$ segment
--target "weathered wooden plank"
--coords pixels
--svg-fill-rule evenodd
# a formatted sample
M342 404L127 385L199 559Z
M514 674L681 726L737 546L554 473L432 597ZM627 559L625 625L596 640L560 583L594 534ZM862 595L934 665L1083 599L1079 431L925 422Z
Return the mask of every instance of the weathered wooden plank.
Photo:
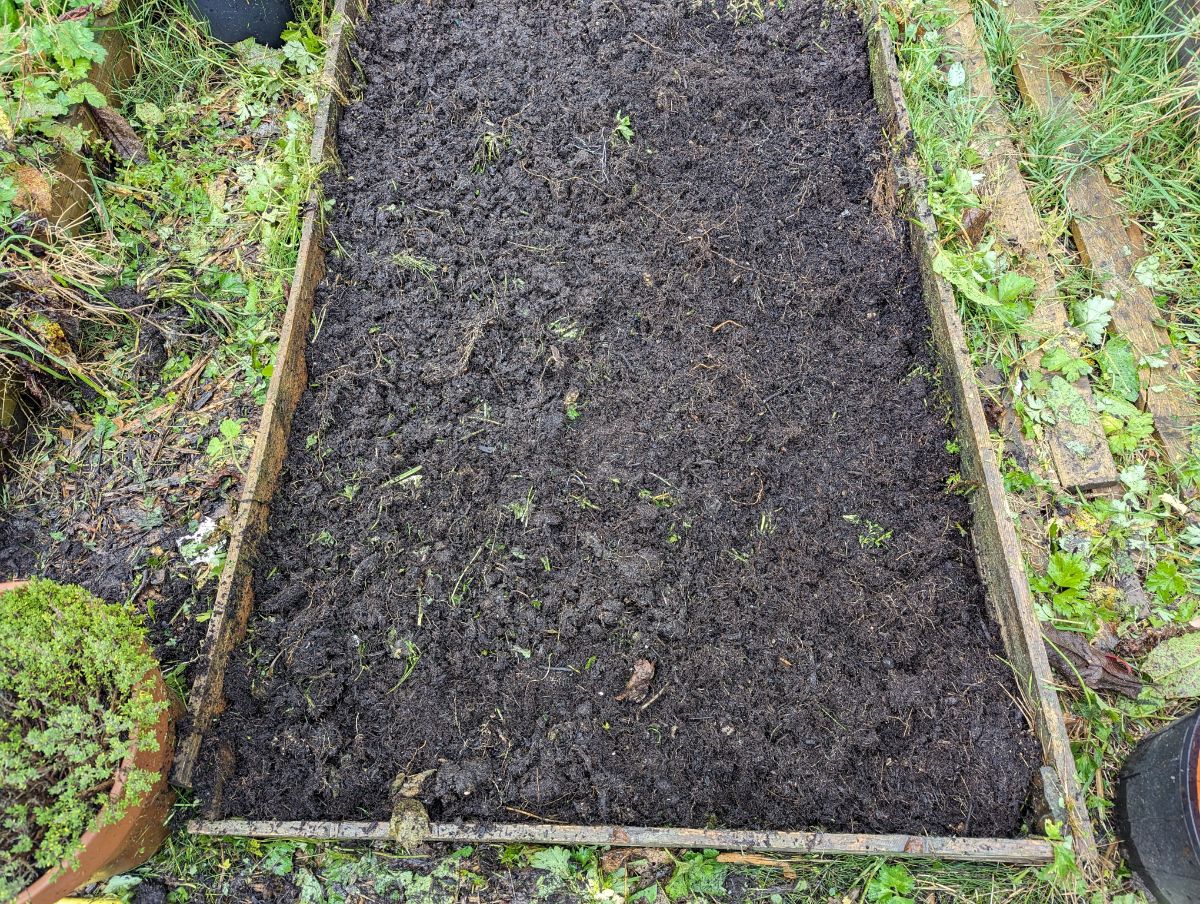
M85 163L80 153L63 149L50 164L57 178L51 188L48 220L69 232L76 233L92 211L92 187ZM132 77L135 66L132 52L124 32L118 25L119 13L97 18L93 26L97 41L106 51L105 59L92 67L89 78L93 85L107 97ZM87 141L98 140L100 132L86 105L77 105L67 117L67 124L82 127Z
M172 778L175 783L189 788L204 733L224 706L223 683L228 657L244 635L253 603L253 566L259 542L266 532L269 509L286 453L293 414L307 383L305 350L315 290L324 273L319 188L314 188L303 223L298 259L281 328L275 364L230 539L230 543L205 641L199 671L189 696L189 729L177 748ZM315 118L311 160L318 168L327 165L335 156L336 125L350 72L348 45L354 26L365 12L365 0L337 0L327 37L329 50L322 78L325 90Z
M1062 814L1073 837L1077 858L1087 868L1094 868L1099 857L1089 816L1079 785L1063 715L1029 589L1020 542L1011 515L962 324L950 285L933 271L937 232L927 201L927 191L920 168L909 152L914 142L897 69L895 53L888 29L876 19L870 47L873 81L899 174L900 196L909 218L911 243L921 269L926 302L931 314L934 340L953 405L965 476L976 491L971 495L973 540L991 611L1000 625L1005 651L1031 715L1043 752L1044 761L1055 779L1045 787L1051 811Z
M733 850L799 854L927 857L932 859L1037 865L1051 861L1053 854L1052 844L1043 839L955 838L900 834L885 835L745 830L489 823L434 823L422 840L426 842L525 844ZM250 820L190 821L187 828L192 834L330 841L389 842L393 837L388 822L251 821Z
M1134 277L1134 269L1146 254L1129 239L1121 193L1096 167L1082 166L1064 188L1071 215L1070 229L1081 258L1114 301L1111 328L1130 342L1139 358L1166 356L1162 367L1140 369L1144 404L1151 415L1169 461L1177 467L1182 466L1193 452L1194 430L1200 422L1200 410L1193 395L1183 386L1184 370L1161 320L1152 292ZM1008 0L1003 6L1010 23L1017 54L1014 70L1019 90L1026 102L1043 115L1079 118L1079 111L1064 75L1050 67L1052 48L1036 0Z
M1022 362L1024 370L1039 369L1042 354L1057 345L1076 356L1080 350L1067 331L1069 320L1059 292L1043 225L1031 202L1019 165L1021 156L1009 136L1009 122L999 102L984 53L979 40L969 0L955 0L950 6L958 18L946 29L946 38L966 72L966 85L983 106L977 148L985 160L987 196L992 210L992 220L1005 244L1019 256L1021 270L1035 281L1035 309L1023 328L1022 342L1033 347ZM1119 483L1113 458L1095 410L1089 382L1086 377L1073 384L1082 401L1069 416L1061 413L1056 424L1046 427L1046 439L1060 484L1068 491L1093 491L1116 487Z

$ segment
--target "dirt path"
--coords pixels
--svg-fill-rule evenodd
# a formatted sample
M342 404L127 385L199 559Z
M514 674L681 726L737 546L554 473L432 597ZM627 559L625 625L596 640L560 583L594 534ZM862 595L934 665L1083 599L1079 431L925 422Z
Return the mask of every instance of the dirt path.
M957 463L931 377L927 319L899 220L881 208L876 176L884 166L861 26L818 4L797 3L738 27L704 7L656 2L572 4L570 12L499 0L376 4L357 45L366 85L339 128L344 174L331 183L334 253L317 301L320 325L309 352L312 391L302 400L257 582L252 636L229 667L230 706L205 748L210 777L222 743L235 755L221 806L226 815L292 818L386 817L394 777L436 768L420 793L434 818L553 819L587 822L1011 834L1017 829L1038 750L1009 694L1016 694L976 576L965 502L944 489ZM619 699L638 659L654 663L649 685Z

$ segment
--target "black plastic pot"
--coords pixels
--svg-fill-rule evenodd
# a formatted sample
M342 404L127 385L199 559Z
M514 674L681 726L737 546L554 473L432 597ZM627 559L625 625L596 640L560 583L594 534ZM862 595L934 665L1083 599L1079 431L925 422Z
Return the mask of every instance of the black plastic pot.
M1161 904L1200 904L1200 709L1144 740L1125 764L1120 776L1116 798L1115 826L1131 866Z
M190 0L199 16L208 20L214 37L230 44L249 38L267 46L278 47L282 45L282 31L294 17L291 0Z

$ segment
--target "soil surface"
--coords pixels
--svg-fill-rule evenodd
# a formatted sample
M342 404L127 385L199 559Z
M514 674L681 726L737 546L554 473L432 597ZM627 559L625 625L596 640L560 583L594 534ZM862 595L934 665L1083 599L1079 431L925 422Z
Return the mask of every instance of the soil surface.
M880 174L886 170L861 26L831 7L801 2L736 25L729 10L667 2L581 3L549 13L540 4L376 3L356 45L365 83L338 128L343 172L331 181L331 249L309 353L311 391L302 399L256 582L256 616L225 680L230 704L204 748L210 782L220 759L234 765L220 795L224 815L264 818L387 818L396 779L436 770L408 783L435 819L552 820L591 823L930 832L1001 836L1017 832L1037 754L978 581L965 500L946 491L957 464L935 383L918 278Z

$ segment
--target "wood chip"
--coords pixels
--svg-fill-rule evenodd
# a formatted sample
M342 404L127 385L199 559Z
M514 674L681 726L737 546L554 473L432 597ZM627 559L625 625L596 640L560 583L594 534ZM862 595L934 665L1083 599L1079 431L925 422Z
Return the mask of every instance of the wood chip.
M760 854L736 852L721 852L716 858L718 862L759 867L766 867L780 869L785 879L794 879L797 875L795 870L789 862Z
M44 174L34 166L20 166L14 174L17 187L17 192L14 202L16 207L41 217L49 216L52 208L51 188Z
M655 664L647 659L637 659L634 664L632 674L624 690L614 698L618 701L627 701L637 703L643 701L646 697L655 673Z
M982 239L985 228L990 218L990 210L983 208L970 208L964 213L961 226L965 239L972 248L976 247Z

